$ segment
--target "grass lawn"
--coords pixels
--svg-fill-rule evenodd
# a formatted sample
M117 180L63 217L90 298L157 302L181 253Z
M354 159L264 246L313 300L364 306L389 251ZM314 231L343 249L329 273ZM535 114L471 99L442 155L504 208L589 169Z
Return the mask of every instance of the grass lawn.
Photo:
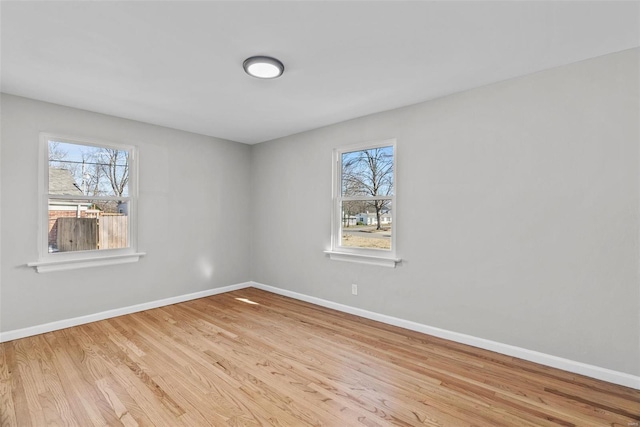
M347 234L343 234L341 243L343 246L356 247L366 248L387 249L391 249L391 239L369 238Z

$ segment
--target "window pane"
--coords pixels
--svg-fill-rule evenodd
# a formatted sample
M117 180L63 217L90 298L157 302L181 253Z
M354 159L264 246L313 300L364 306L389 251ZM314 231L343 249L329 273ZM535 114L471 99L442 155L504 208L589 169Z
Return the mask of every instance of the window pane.
M393 168L394 158L393 146L383 147L345 153L342 154L342 173L341 186L342 196L389 196L393 195L394 189L393 177L394 173Z
M392 216L392 204L390 200L370 200L372 201L342 202L341 219L341 246L350 247L381 249L391 250Z
M49 169L49 194L68 195L123 196L128 196L129 167L129 151L100 147L68 143L49 140L48 145Z
M48 206L48 253L91 250L124 248L128 247L128 202L75 200L71 199L49 199Z

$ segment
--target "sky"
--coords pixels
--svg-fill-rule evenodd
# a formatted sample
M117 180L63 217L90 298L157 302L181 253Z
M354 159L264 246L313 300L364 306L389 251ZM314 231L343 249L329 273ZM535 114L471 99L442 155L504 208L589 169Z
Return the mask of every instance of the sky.
M67 169L72 172L75 181L79 188L81 188L86 195L95 195L112 196L116 195L105 172L105 170L108 165L105 160L100 158L100 153L101 147L63 142L49 141L49 166L54 167ZM116 174L119 180L125 171L127 151L119 150L119 156L122 160L118 162L116 169ZM128 194L128 184L123 194L124 197ZM83 169L83 157L84 159L84 172ZM96 188L99 193L95 194Z

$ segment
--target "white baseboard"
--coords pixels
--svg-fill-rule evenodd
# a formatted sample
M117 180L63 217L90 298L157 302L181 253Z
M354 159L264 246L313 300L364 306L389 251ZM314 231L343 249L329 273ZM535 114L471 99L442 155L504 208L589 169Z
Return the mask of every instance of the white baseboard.
M0 333L0 342L4 342L58 330L115 317L223 293L246 288L253 287L281 295L377 321L449 340L537 363L551 367L640 390L640 377L539 352L422 324L338 303L279 288L255 282L247 282L184 295L177 296L88 315Z
M346 305L255 282L250 282L253 287L281 295L377 321L460 343L518 358L570 372L583 375L608 382L633 388L640 390L640 376L633 375L575 361L539 352L447 330L361 309Z
M223 293L241 289L252 286L252 281L238 284L172 297L168 298L105 311L93 314L62 320L34 326L0 333L0 342L4 342L67 328L93 322L115 317L160 307Z

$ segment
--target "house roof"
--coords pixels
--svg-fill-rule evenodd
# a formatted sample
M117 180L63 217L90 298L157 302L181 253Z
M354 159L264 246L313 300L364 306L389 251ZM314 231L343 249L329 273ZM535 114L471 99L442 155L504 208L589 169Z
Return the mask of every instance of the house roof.
M359 213L358 216L364 216L375 217L377 213L373 212L362 212L364 213ZM385 211L387 212L381 212L380 215L383 216L390 216L392 215L390 211Z
M50 167L49 170L49 194L66 195L83 195L82 191L75 182L71 171L66 169Z

